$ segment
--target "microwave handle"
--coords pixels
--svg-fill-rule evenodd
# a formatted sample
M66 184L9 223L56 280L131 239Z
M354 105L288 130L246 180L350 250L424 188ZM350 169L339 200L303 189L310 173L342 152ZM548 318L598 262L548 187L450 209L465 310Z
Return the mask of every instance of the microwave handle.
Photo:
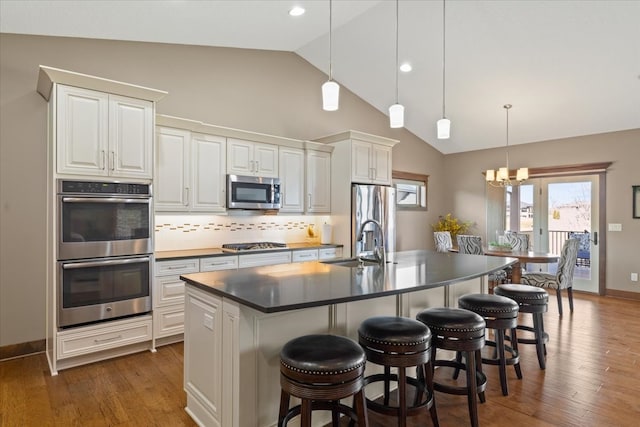
M135 258L116 260L95 261L85 262L80 262L66 263L62 265L62 269L74 269L96 267L114 265L118 265L134 263L146 262L150 262L150 257L141 257L139 258Z
M90 198L68 197L63 197L61 202L68 203L141 203L150 204L150 198L110 198Z

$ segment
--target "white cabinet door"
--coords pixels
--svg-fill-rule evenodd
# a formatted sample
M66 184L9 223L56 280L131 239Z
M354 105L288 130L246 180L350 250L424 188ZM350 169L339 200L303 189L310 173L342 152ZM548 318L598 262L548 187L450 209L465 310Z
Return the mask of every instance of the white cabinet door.
M109 175L117 177L132 177L146 179L152 179L153 139L153 102L113 95L109 95Z
M178 129L168 128L157 128L156 162L154 186L155 211L187 211L189 206L190 177L189 151L190 132Z
M391 185L392 181L392 166L391 159L392 147L376 144L372 144L372 148L371 152L372 158L372 183L378 184Z
M255 176L274 177L278 177L278 146L270 144L258 143L244 140L229 138L227 142L227 173L230 174Z
M263 177L278 177L278 154L279 148L275 145L259 143L256 143L254 149L255 175Z
M261 266L270 265L291 263L292 258L291 251L283 251L281 252L272 252L256 254L239 255L239 266L240 268Z
M319 151L308 150L306 154L306 164L307 174L306 178L307 200L306 211L310 213L329 213L331 210L331 153Z
M202 211L215 212L224 210L226 203L225 197L226 177L226 139L222 137L200 134L193 134L191 140L191 164L192 186L191 211Z
M292 262L295 263L300 262L317 261L319 258L319 253L318 249L309 249L305 250L300 250L292 251Z
M109 103L109 97L106 93L66 86L56 85L57 95L56 109L57 117L57 132L56 136L57 146L57 172L61 174L74 174L108 176L107 162L109 131L108 127Z
M229 138L227 142L227 174L246 175L253 175L254 166L253 161L253 149L254 145L253 142Z
M280 212L304 212L304 151L301 149L282 147L279 150L279 167L280 171L279 175L281 184L281 207Z
M354 140L352 143L352 182L382 184L387 185L391 185L391 174L392 166L391 159L392 147L378 144Z
M152 179L154 106L152 102L85 89L58 85L57 90L56 112L57 116L57 164L56 171L61 174L74 174Z

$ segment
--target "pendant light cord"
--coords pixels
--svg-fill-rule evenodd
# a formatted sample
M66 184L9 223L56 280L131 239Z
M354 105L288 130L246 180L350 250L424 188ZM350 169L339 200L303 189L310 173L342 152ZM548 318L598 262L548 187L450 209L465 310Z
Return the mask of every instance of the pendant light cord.
M446 61L445 57L446 39L446 29L445 10L446 0L443 0L443 49L442 72L442 79L443 83L442 88L442 118L445 118L445 79Z
M511 104L505 104L504 107L506 110L506 164L507 172L510 176L509 167L509 111L512 106Z
M329 46L329 79L331 82L332 78L332 0L329 0L329 32L329 39L330 37Z
M399 42L398 44L399 34L399 0L396 0L396 48L395 46L396 52L396 64L395 68L396 90L396 104L400 103L399 102L399 92L398 71L398 65L399 61L398 48Z

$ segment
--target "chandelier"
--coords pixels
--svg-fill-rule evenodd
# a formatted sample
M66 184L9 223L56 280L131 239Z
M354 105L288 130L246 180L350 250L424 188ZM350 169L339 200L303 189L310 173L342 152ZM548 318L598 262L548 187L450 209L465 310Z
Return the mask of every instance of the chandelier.
M529 175L528 168L517 168L515 181L512 181L509 166L509 156L508 152L509 144L509 111L513 106L510 104L506 104L502 107L506 110L506 166L498 169L497 172L493 169L488 169L486 172L486 181L491 185L497 187L503 187L520 185L524 180L528 179Z

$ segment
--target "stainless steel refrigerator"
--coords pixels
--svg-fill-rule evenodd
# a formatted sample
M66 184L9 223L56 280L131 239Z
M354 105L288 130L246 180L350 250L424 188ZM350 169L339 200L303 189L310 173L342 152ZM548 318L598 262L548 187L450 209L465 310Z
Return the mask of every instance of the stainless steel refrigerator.
M374 224L370 223L365 226L362 241L357 241L357 237L363 224L369 219L373 219L380 223L384 238L384 242L387 253L396 251L396 189L390 186L357 184L352 184L352 223L351 230L352 256L356 257L363 252L371 254L376 244L381 242L380 232Z

